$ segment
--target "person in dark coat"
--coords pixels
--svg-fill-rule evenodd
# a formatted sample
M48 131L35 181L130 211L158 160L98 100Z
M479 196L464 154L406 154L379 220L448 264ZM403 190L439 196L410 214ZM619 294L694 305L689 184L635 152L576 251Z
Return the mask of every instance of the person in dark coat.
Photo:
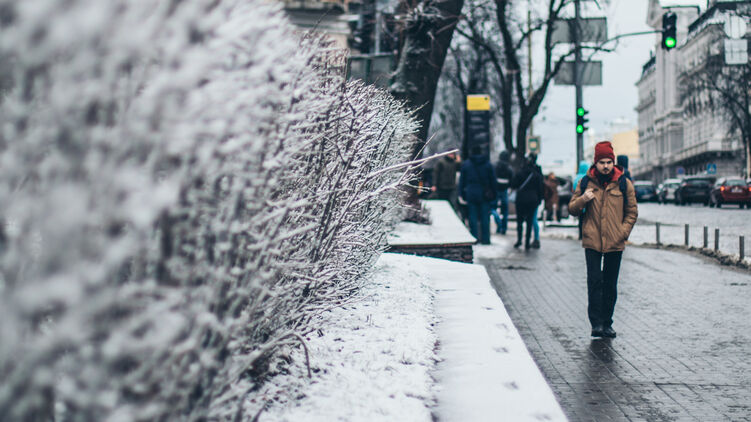
M538 217L539 215L537 207L533 213L533 219L532 223L533 231L534 238L531 244L531 248L540 248L539 233L539 224ZM530 164L537 172L539 176L541 181L544 181L544 178L541 166L537 164L537 153L530 153L527 158L527 160ZM540 200L542 203L542 196ZM538 206L539 209L539 203Z
M629 167L629 157L626 155L618 155L616 164L622 168L624 173L625 177L631 181L633 181L631 174L628 167Z
M535 160L528 158L519 173L514 176L511 185L516 191L517 234L517 242L513 245L517 249L522 243L522 239L523 225L526 224L525 249L530 249L530 238L532 234L534 216L543 197L543 182L541 173L538 170Z
M509 162L510 154L506 151L502 151L499 155L499 160L495 165L495 171L498 188L498 197L500 204L500 209L501 213L499 216L496 205L491 211L497 227L496 232L505 235L507 230L508 218L508 188L513 177L513 173Z
M454 210L458 210L457 195L457 174L460 169L461 164L457 158L456 153L451 153L441 158L435 166L433 172L433 185L431 189L436 195L438 199L448 200Z
M459 195L467 204L470 233L483 244L490 244L490 212L497 200L496 192L497 188L494 170L488 159L479 148L472 148L471 157L462 164L459 183Z

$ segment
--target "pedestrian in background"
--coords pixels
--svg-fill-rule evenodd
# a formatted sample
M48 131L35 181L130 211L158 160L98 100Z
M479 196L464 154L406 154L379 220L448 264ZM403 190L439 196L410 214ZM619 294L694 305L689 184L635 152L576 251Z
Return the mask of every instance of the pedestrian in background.
M573 181L573 188L575 191L578 186L580 180L586 175L589 170L591 166L587 161L583 160L581 162L580 160L578 171Z
M434 192L437 199L447 200L455 211L458 211L457 194L457 174L460 169L461 163L456 153L450 153L439 160L436 164L433 170L433 185L430 189Z
M533 248L540 248L539 225L539 215L538 210L543 198L542 193L539 198L539 201L534 211L532 225L533 229L534 239L530 246ZM541 167L537 163L537 154L533 153L529 153L528 159L532 164L534 168L537 172L539 176L540 181L541 185L544 179L543 173Z
M481 148L475 147L471 150L471 157L462 164L460 175L459 186L460 197L467 203L470 233L483 244L490 244L490 217L491 209L497 201L497 195L496 176L487 156L483 154Z
M500 204L501 215L498 214L497 206L494 206L491 212L494 218L497 227L496 232L505 235L507 230L508 222L508 187L513 177L513 173L509 161L510 155L508 151L502 151L499 155L499 159L495 166L495 172L498 189L498 197Z
M519 172L514 177L511 184L512 188L516 189L517 238L517 242L513 245L516 248L520 247L522 243L523 226L526 225L525 246L525 250L531 247L530 239L533 228L533 220L543 196L543 182L542 177L537 168L535 157L530 155Z
M616 165L620 166L623 170L624 174L629 180L633 181L631 174L628 167L629 167L629 157L626 155L618 155L616 159Z
M588 317L592 327L591 336L596 337L604 337L615 338L616 332L612 329L614 308L617 297L617 283L620 265L626 241L637 219L638 213L634 187L630 180L625 177L623 170L615 165L615 155L610 142L601 142L595 145L594 164L580 181L569 203L569 211L576 216L582 215L582 245L585 250L585 258L587 271Z
M544 200L545 218L547 221L551 221L555 218L557 221L556 209L557 211L559 198L558 189L559 184L557 178L553 172L550 172L544 181Z

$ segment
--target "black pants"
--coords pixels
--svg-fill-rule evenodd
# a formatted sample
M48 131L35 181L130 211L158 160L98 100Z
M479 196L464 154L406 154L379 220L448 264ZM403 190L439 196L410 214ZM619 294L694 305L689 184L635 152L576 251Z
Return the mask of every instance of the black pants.
M537 208L523 207L525 206L520 207L517 203L517 243L521 245L522 239L523 229L523 225L526 225L525 247L529 247L532 228L534 216Z
M602 325L604 327L609 327L614 323L612 319L617 296L617 282L623 251L605 253L601 253L592 249L585 249L587 272L588 308L588 316L592 326Z

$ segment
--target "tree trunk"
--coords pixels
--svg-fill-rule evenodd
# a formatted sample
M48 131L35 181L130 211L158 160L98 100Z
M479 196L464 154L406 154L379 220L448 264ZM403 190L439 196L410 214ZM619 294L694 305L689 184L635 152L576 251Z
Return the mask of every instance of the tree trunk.
M415 115L420 124L417 143L414 148L414 157L420 156L426 141L433 109L435 92L449 45L463 5L463 0L424 0L421 13L411 12L407 23L405 42L401 50L398 64L390 90L395 97L406 102L407 106L415 110Z

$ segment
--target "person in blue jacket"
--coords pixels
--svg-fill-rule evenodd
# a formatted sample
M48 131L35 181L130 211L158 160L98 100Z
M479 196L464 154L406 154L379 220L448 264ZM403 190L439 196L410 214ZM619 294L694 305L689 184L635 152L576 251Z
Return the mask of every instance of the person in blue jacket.
M580 160L578 171L574 179L573 184L573 190L575 191L577 187L580 180L586 175L588 170L589 170L590 165L587 161L583 160L581 162Z
M497 202L497 183L494 170L487 157L480 148L475 147L471 150L470 159L463 162L460 173L459 192L462 199L467 203L470 233L483 244L490 244L490 219L491 209Z

